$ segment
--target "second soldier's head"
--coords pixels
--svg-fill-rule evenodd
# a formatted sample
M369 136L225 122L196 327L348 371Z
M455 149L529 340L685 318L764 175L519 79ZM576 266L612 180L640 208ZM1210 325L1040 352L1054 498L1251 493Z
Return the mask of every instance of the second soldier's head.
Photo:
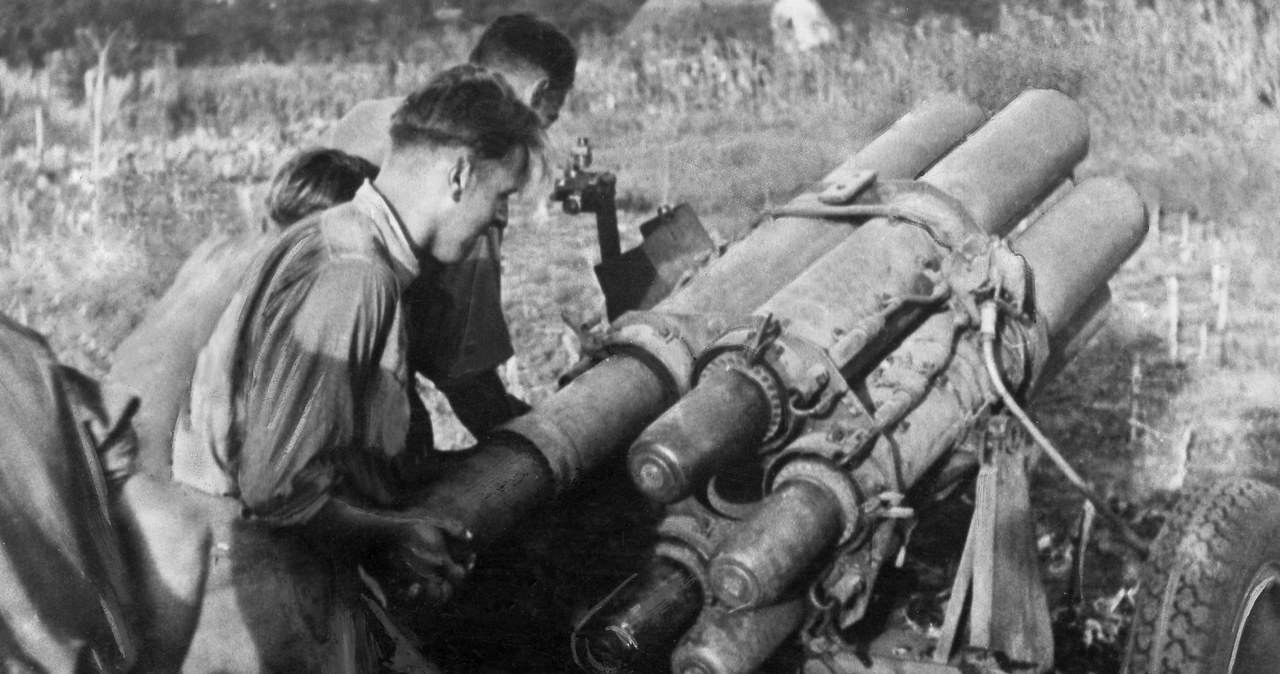
M556 121L567 96L574 86L578 54L571 40L552 24L531 14L515 14L497 18L483 32L469 56L469 62L501 73L513 87L518 97L538 113L544 127L548 127Z

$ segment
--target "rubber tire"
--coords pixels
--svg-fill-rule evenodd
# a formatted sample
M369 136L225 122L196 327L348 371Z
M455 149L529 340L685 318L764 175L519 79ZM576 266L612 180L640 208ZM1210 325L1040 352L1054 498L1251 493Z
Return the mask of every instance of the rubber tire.
M1270 564L1280 566L1280 490L1256 480L1233 477L1188 492L1181 499L1156 540L1144 568L1135 598L1136 611L1131 631L1123 671L1129 674L1221 674L1228 671L1237 620L1256 575Z

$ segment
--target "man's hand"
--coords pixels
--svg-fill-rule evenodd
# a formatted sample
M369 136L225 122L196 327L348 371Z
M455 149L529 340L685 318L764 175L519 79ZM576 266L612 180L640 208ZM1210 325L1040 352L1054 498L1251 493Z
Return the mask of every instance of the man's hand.
M472 534L457 520L425 516L408 517L398 529L392 542L390 577L386 578L391 592L398 599L415 601L424 600L438 605L448 601L455 589L466 577L474 566L475 556L471 546Z
M360 555L365 570L397 601L425 599L442 604L451 596L456 585L466 577L474 563L470 533L463 524L454 519L437 517L429 513L411 510L386 511L359 507L340 498L329 498L317 516L305 525L321 545L346 545L350 552Z

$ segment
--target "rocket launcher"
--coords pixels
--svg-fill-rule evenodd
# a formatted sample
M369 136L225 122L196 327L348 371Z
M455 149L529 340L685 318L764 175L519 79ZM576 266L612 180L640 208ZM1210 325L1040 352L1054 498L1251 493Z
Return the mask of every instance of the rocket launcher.
M453 465L425 495L422 506L468 523L482 545L507 531L518 516L624 450L637 489L668 507L651 567L597 605L574 632L574 658L588 671L672 671L684 674L752 672L799 632L806 649L805 672L955 672L961 651L1021 662L1041 672L1053 664L1042 588L1028 580L1025 546L993 547L1019 555L1017 582L992 582L990 548L967 554L969 574L940 640L910 657L872 655L845 637L865 614L880 567L900 549L914 511L908 496L929 485L939 490L980 464L979 500L1006 484L1025 501L1025 476L1013 462L973 438L999 437L1001 401L1024 398L1073 355L1106 318L1108 280L1142 240L1146 223L1141 199L1124 180L1100 178L1073 185L1070 176L1089 146L1085 114L1073 100L1056 91L1028 91L986 122L975 108L955 100L936 102L904 117L812 189L770 215L754 232L647 311L631 311L613 323L602 362ZM989 546L1026 521L1009 509L976 519L970 540ZM1002 624L990 606L1006 587L1023 591L1031 608L1019 625Z
M480 548L499 539L526 512L574 484L583 475L624 451L637 435L690 389L694 359L710 342L856 230L850 226L812 218L780 217L768 220L648 312L632 312L614 323L600 362L524 416L506 425L471 451L446 455L437 479L425 488L416 506L428 512L451 516L469 526ZM928 102L903 116L796 201L851 183L871 171L888 180L919 177L985 121L982 111L968 102L947 98Z

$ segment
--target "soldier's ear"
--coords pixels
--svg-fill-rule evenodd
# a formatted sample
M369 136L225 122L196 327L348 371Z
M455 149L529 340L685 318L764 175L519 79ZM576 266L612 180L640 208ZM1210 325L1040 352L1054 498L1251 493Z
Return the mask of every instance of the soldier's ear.
M450 194L454 202L459 202L464 192L469 188L475 177L475 168L474 163L468 155L463 155L458 158L448 175Z
M569 89L559 88L553 85L550 79L544 77L537 82L530 97L530 106L542 118L544 127L549 126L556 121L569 93Z
M529 97L530 107L536 109L544 100L551 83L548 78L544 77L538 80L533 86Z

